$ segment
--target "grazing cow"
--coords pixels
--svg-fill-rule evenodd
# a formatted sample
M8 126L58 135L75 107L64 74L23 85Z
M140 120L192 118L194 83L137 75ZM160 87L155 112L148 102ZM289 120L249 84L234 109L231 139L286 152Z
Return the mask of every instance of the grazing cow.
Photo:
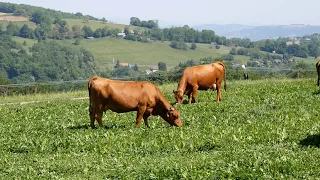
M248 73L244 73L244 79L247 80L248 80L249 76L248 77Z
M177 109L171 106L160 90L157 86L149 82L127 81L112 80L95 76L90 79L88 83L89 99L89 103L90 124L91 128L95 128L94 123L96 119L100 127L102 127L102 116L105 111L109 109L114 112L121 113L132 111L137 111L136 122L136 128L138 128L142 117L146 126L149 127L147 119L151 115L159 115L166 121L171 125L178 126L182 126L182 123L180 119L180 115Z
M316 67L318 75L318 78L317 85L320 86L320 58L316 64Z
M196 96L198 90L206 90L210 89L217 90L217 102L222 101L221 88L221 84L224 76L224 88L226 91L226 74L225 65L219 61L214 63L189 67L184 70L182 77L178 85L177 90L173 91L176 100L178 104L182 104L184 94L188 96L188 103L191 104L191 93L192 95L192 102L197 102Z

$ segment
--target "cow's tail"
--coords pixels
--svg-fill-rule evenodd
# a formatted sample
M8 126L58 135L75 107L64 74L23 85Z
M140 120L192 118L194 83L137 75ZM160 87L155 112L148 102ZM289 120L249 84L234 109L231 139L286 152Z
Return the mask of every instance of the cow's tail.
M92 102L91 97L92 99L91 94L91 90L92 82L98 78L99 77L95 76L91 78L90 79L88 83L88 87L89 101L89 115L92 115L93 109L92 110L92 105L91 100Z
M224 64L225 63L223 63L219 61L218 63L223 66L224 72L224 86L225 92L227 90L226 77L226 68Z

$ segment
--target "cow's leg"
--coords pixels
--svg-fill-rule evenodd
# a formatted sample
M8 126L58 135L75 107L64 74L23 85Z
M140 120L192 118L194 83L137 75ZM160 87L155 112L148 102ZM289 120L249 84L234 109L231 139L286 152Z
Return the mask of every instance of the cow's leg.
M217 87L216 85L217 91L217 102L218 102L222 101L221 88L221 83L217 83Z
M148 118L150 115L148 114L144 114L143 117L145 125L147 128L151 128L150 127L148 123Z
M90 106L89 109L90 107L89 111L90 119L90 126L93 130L95 128L94 124L95 120L95 109Z
M196 85L197 86L193 86L192 97L193 102L196 103L197 101L196 97L198 89L198 86ZM190 103L189 102L189 104L190 104Z
M317 74L319 74L318 77L318 84L316 85L320 86L320 72Z
M96 119L100 127L103 127L102 119L103 113L103 111L99 111L96 115Z
M188 103L191 104L191 99L192 101L191 97L191 93L189 93L188 96Z
M136 122L136 128L138 128L141 120L146 110L146 106L139 106L137 113Z

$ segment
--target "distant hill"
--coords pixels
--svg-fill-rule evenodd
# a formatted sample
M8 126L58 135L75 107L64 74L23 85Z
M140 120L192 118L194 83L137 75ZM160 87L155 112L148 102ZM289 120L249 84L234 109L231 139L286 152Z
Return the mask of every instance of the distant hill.
M320 33L320 26L309 25L299 24L284 25L262 26L252 26L237 24L228 24L224 25L210 24L205 25L201 25L192 27L199 30L207 29L214 30L216 34L220 36L224 36L228 38L236 37L241 38L248 38L252 41L255 41L263 39L272 39L280 37L300 37L316 33Z

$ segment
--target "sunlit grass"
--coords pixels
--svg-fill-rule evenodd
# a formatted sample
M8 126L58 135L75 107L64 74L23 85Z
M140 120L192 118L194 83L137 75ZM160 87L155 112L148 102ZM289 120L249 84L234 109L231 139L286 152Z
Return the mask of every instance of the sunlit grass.
M5 179L122 179L301 179L317 179L320 175L319 163L320 153L320 118L319 114L320 104L320 90L316 85L314 79L302 79L298 80L285 79L281 80L233 81L228 82L228 90L222 92L223 102L215 103L216 92L210 91L199 91L198 96L199 103L190 105L186 104L178 106L184 126L180 128L170 127L161 117L150 117L149 123L152 128L148 129L142 123L140 128L134 129L136 112L119 114L107 111L103 118L104 127L93 130L89 128L88 99L73 101L69 101L69 97L86 95L86 91L43 95L43 97L54 101L20 105L12 105L0 106L1 121L0 126L0 176ZM175 102L171 91L176 88L176 83L159 86L171 104ZM28 99L22 96L7 98L16 101Z

